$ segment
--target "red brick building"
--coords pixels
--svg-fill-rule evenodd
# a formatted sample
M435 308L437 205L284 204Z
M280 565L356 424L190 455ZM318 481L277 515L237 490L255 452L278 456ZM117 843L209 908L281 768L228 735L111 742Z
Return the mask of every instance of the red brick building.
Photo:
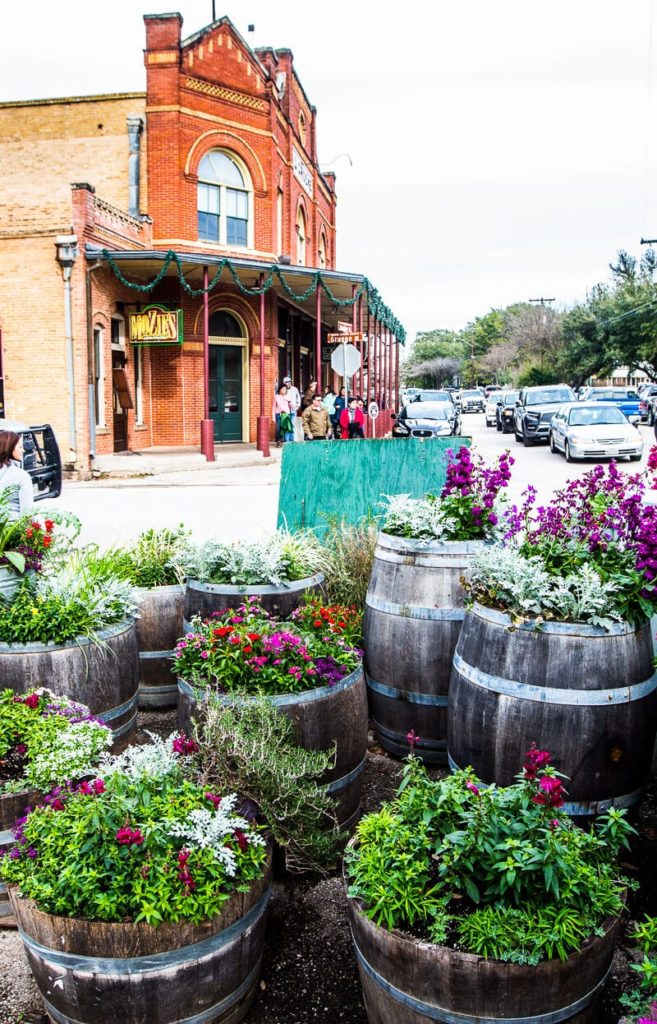
M183 40L180 14L146 15L146 93L0 104L0 224L0 250L6 274L0 285L0 320L5 416L55 425L64 457L83 471L93 465L94 455L159 446L199 445L204 420L207 453L215 442L256 441L265 448L275 383L289 373L300 387L330 378L328 335L344 320L368 337L360 343L363 361L353 389L388 406L395 391L402 328L364 276L336 271L336 196L334 175L321 173L317 163L315 110L296 75L290 50L250 49L226 17Z

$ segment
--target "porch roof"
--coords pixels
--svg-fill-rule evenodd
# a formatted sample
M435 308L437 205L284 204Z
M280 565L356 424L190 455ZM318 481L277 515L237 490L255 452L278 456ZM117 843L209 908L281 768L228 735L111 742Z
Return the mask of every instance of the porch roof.
M337 331L338 321L351 321L354 296L363 295L363 326L365 330L367 312L391 331L397 341L404 345L406 333L402 325L382 300L378 292L364 275L340 271L278 264L252 258L224 257L200 253L166 251L110 250L86 244L86 258L90 263L101 261L108 264L119 280L147 296L161 279L178 277L186 291L201 296L203 288L203 269L207 266L210 292L222 282L235 284L244 295L253 296L261 294L260 276L263 276L265 290L271 289L287 303L312 319L316 317L316 288L321 284L321 321L331 330Z

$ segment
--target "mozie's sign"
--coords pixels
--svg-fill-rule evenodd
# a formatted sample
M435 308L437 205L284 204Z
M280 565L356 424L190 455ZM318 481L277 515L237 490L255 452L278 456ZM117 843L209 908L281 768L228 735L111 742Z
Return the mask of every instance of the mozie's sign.
M129 313L129 337L132 344L137 345L154 345L161 346L182 344L183 338L183 315L182 310L169 310L157 304L152 304L137 312Z

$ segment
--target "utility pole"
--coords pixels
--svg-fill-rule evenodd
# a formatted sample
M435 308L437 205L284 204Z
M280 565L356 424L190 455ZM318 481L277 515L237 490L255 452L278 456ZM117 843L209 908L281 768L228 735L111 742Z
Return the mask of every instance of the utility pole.
M543 350L545 346L546 338L545 326L547 322L547 317L544 309L543 308L542 319L542 324L544 329L543 334L543 346L540 353L540 361L541 371L543 368ZM548 297L540 297L527 299L531 303L540 304L541 307L545 307L546 303L550 303L555 301L554 297L546 298Z
M657 239L644 239L643 236L640 240L640 244L643 245L651 245L655 243L657 243Z

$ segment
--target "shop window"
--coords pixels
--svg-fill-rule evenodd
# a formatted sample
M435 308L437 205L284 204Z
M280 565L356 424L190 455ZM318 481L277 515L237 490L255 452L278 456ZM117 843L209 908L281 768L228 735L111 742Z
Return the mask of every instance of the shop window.
M304 210L302 205L299 205L297 213L296 229L297 235L297 264L306 266L306 245L307 241L306 232L306 219Z
M105 409L104 386L105 382L104 373L104 332L102 327L96 326L93 330L93 344L94 364L93 368L94 376L94 389L95 423L97 427L105 427Z
M250 221L252 202L252 191L245 168L238 164L235 158L220 150L212 150L202 159L198 171L197 203L198 213L198 235L200 240L236 247L245 247L249 246Z

